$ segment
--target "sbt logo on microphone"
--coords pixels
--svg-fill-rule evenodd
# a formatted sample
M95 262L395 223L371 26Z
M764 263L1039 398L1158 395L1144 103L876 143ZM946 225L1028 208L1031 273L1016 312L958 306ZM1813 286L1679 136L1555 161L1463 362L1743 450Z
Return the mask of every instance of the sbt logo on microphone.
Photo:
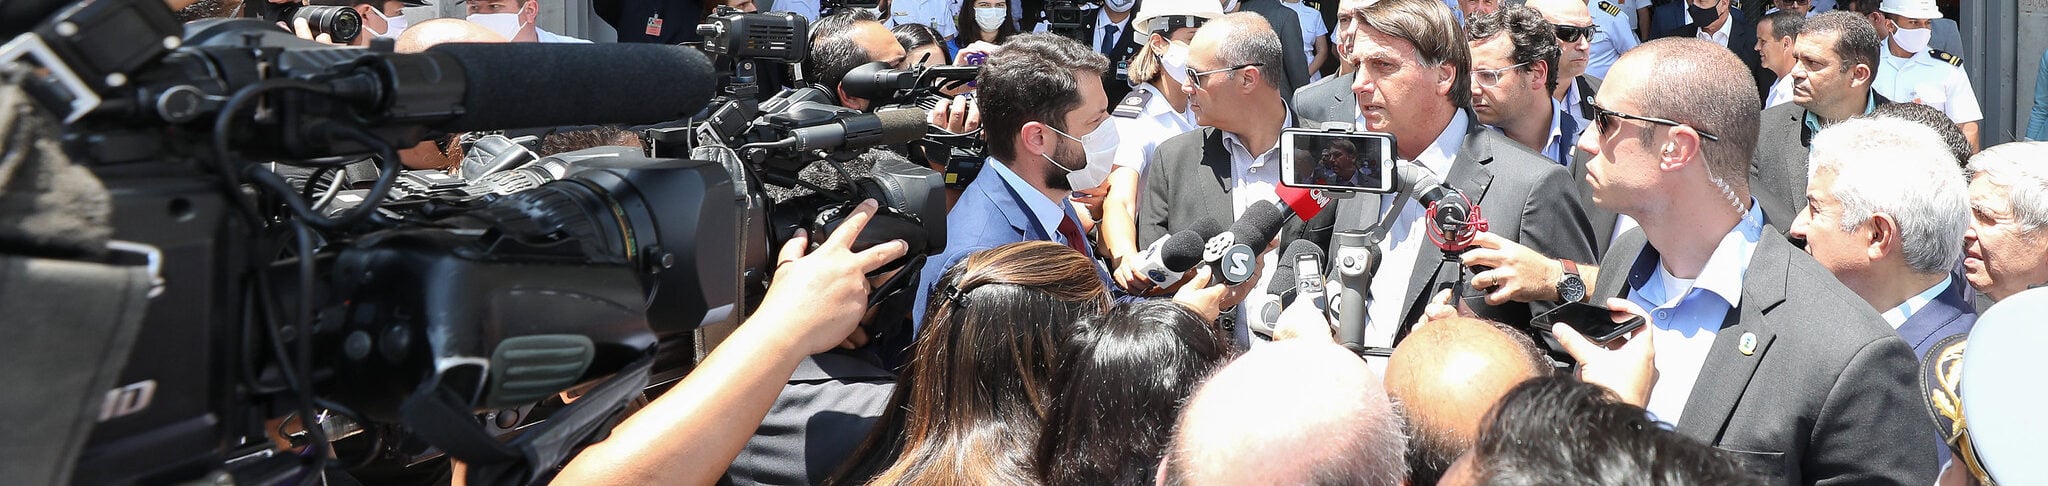
M1256 269L1256 255L1250 246L1242 244L1236 244L1227 248L1219 260L1222 279L1229 284L1237 284L1248 280Z

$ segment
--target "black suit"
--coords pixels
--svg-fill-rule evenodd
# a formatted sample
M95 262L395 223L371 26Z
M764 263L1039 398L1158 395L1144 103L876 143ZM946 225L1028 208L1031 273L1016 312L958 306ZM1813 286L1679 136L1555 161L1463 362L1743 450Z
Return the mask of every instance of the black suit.
M1137 28L1136 21L1136 6L1118 33L1118 40L1106 56L1111 67L1110 71L1103 73L1103 87L1109 101L1114 104L1128 94L1132 87L1128 79L1127 71L1130 60L1143 46L1144 39L1135 37L1134 32ZM1099 42L1102 35L1102 27L1096 23L1102 6L1085 10L1082 17L1090 30L1090 38L1081 42L1100 53L1101 49L1095 49L1093 44Z
M1768 98L1771 85L1776 81L1776 74L1762 67L1759 53L1755 49L1757 38L1756 26L1754 22L1748 21L1742 11L1730 9L1728 23L1724 28L1729 30L1729 40L1727 46L1749 69L1759 95L1759 107L1762 100ZM1682 25L1658 37L1676 37L1695 38L1700 30L1697 25ZM1677 14L1679 21L1683 21L1682 6ZM1680 0L1672 3L1683 6L1684 1ZM1687 93L1672 93L1679 96L1690 95ZM1659 15L1665 11L1660 6Z
M1592 232L1578 199L1567 169L1477 122L1476 116L1467 111L1468 126L1445 181L1474 200L1489 223L1491 232L1529 247L1544 255L1578 261L1594 261ZM1441 264L1443 251L1425 240L1418 255L1408 290L1400 298L1402 323L1414 323L1430 294L1425 291L1460 277ZM1323 214L1335 214L1334 231L1361 230L1379 221L1381 198L1368 194L1336 201L1335 208ZM1516 326L1525 326L1534 315L1552 307L1549 303L1490 305L1476 299L1468 302L1480 317ZM1332 251L1327 240L1320 240L1325 248ZM1466 296L1476 296L1478 292L1468 290ZM1424 140L1397 143L1431 143Z
M1750 471L1767 477L1770 484L1930 484L1936 475L1936 460L1923 445L1934 428L1921 397L1918 365L1910 347L1864 301L1838 282L1826 269L1783 239L1767 233L1758 241L1743 278L1739 307L1731 311L1717 333L1676 427L1680 433L1733 453ZM1645 283L1660 257L1640 230L1632 230L1620 239L1606 257L1593 301L1626 296L1628 288Z
M1308 128L1320 128L1322 123L1329 122L1356 123L1357 115L1357 103L1351 88L1356 79L1356 72L1346 74L1326 77L1314 83L1294 91L1293 104L1297 117L1296 126Z
M1275 79L1286 81L1275 85L1282 87L1281 93L1291 93L1307 84L1309 77L1307 66L1308 60L1304 58L1303 36L1299 14L1278 0L1243 0L1239 11L1256 13L1267 20L1279 38L1282 48L1284 66L1277 70L1271 66L1267 66L1260 71ZM1205 1L1201 0L1169 0L1174 1Z
M1803 123L1809 111L1795 103L1785 103L1762 111L1759 127L1759 135L1750 175L1752 192L1768 214L1785 215L1781 220L1788 221L1806 206L1805 194L1807 187L1809 147L1814 132ZM1886 104L1890 101L1872 91L1876 105Z

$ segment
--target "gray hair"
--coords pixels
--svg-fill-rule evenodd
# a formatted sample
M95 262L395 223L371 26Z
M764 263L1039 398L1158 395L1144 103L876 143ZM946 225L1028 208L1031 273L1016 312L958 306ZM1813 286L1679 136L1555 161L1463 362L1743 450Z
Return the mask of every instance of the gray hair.
M1970 160L1969 171L2005 189L2011 202L2015 218L2023 230L2031 232L2048 225L2048 165L2043 165L2048 158L2048 141L2009 142L1985 149Z
M1850 119L1819 132L1813 139L1809 160L1809 180L1824 170L1836 176L1830 194L1841 202L1841 231L1847 232L1880 213L1889 214L1897 221L1907 266L1920 274L1946 274L1963 255L1964 233L1969 229L1971 216L1966 180L1944 141L1930 128L1904 119Z
M1262 16L1247 11L1225 15L1202 25L1203 32L1222 31L1221 37L1226 40L1216 54L1222 68L1251 64L1260 64L1259 72L1262 85L1278 90L1285 82L1285 52L1279 36Z

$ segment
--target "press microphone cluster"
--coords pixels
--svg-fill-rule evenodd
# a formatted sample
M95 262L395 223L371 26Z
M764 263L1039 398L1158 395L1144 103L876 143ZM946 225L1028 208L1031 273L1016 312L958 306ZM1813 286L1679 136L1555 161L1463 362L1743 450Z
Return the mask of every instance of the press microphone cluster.
M1156 288L1169 287L1179 282L1187 272L1203 262L1204 238L1194 230L1183 230L1177 233L1163 237L1138 254L1134 269Z
M1215 274L1218 280L1226 284L1233 285L1246 281L1257 271L1258 255L1264 252L1268 245L1284 224L1286 215L1270 201L1259 201L1248 208L1238 220L1231 225L1229 230L1209 240L1204 247L1203 261L1215 265Z

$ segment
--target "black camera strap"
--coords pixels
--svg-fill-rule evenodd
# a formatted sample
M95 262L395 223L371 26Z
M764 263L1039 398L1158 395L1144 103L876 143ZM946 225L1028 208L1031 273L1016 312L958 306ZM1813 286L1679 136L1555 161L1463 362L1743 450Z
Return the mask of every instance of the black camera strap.
M619 417L619 412L646 387L655 355L649 352L542 422L527 428L515 439L505 443L485 432L472 410L457 393L440 385L438 381L425 383L402 406L404 423L419 437L469 466L467 479L470 484L528 484L542 480L579 448L600 438Z

